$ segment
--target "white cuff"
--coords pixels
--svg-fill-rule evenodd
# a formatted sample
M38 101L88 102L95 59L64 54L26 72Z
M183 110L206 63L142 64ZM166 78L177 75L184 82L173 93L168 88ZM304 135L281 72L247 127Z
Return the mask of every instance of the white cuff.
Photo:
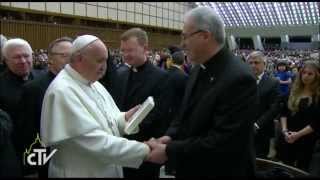
M257 123L254 123L254 125L257 129L261 129L260 128Z

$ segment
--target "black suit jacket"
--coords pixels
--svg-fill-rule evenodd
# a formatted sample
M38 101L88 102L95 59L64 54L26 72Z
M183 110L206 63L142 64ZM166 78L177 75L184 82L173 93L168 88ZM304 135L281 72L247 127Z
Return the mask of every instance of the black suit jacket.
M139 133L133 135L125 136L129 139L134 139L139 141L143 141L148 140L152 137L158 137L164 134L165 131L169 125L166 120L168 115L168 108L170 100L169 101L165 98L171 95L166 89L167 84L168 73L153 65L148 61L147 61L141 73L142 73L141 79L137 80L134 85L133 89L129 89L128 84L131 73L135 73L128 66L124 65L118 68L116 72L115 78L115 82L111 86L112 91L110 91L113 98L121 111L127 111L136 105L143 103L147 98L149 96L153 96L155 102L155 106L153 109L139 125ZM132 92L128 95L128 91Z
M20 131L22 136L20 138L22 142L20 149L24 151L25 149L30 147L30 146L34 141L38 133L40 137L40 124L42 105L45 93L48 87L55 77L55 75L49 71L42 76L35 79L23 85L23 91L20 104L21 108L21 112L19 117L21 125L21 129ZM40 177L42 177L44 172L44 177L47 177L47 163L46 166L36 167L34 166L24 165L23 170L25 175L26 174L34 173L38 171ZM33 148L37 148L37 145L33 147Z
M170 122L173 118L178 112L178 110L182 102L182 101L185 91L188 78L188 75L178 68L174 66L172 66L167 70L169 74L168 82L170 84L167 90L172 92L172 103L170 109Z
M43 73L42 71L32 70L29 76L29 80L25 81L21 79L21 78L14 74L8 69L7 70L3 72L0 76L0 108L1 108L9 114L13 123L14 128L13 129L14 133L13 134L13 142L16 148L17 148L18 144L22 144L21 143L20 137L22 137L20 133L21 126L21 122L19 120L19 116L21 109L20 102L23 91L23 90L22 86L26 83L44 74Z
M179 114L178 118L173 121L166 134L172 137L173 141L167 145L166 151L169 161L176 169L177 177L186 176L203 176L207 177L222 176L254 176L255 162L253 139L253 124L256 116L255 112L257 103L257 90L256 81L248 65L235 56L225 48L223 48L205 64L206 68L206 72L201 81L207 84L206 88L200 92L197 92L196 84L200 84L197 80L201 70L199 65L195 66L188 82L185 94Z
M118 67L124 65L122 64L118 65L114 64L114 56L111 55L109 50L108 49L109 54L108 52L109 55L106 63L107 63L107 69L105 74L99 81L107 90L110 94L113 94L112 90L113 85L111 84L116 83L114 79L116 74L116 70Z
M27 83L23 86L23 91L21 101L20 103L22 112L21 111L20 121L22 125L23 129L22 130L24 142L23 149L28 148L35 139L38 132L40 136L40 123L42 104L45 93L48 87L52 81L55 77L54 73L48 72L42 76Z
M258 117L256 121L259 127L259 128L256 133L262 134L262 135L271 137L273 135L274 131L274 120L276 117L280 112L280 102L279 85L279 81L274 78L265 72L265 73L262 77L258 85L258 94L259 100L258 113Z

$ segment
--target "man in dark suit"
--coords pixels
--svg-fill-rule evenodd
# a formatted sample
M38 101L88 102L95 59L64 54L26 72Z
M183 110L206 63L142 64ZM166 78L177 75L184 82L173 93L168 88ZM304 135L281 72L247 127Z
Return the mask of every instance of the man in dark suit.
M172 53L171 57L172 61L172 63L167 70L169 74L168 82L170 83L170 88L172 91L172 102L171 106L169 110L169 114L168 123L170 122L177 116L179 108L181 104L183 96L184 96L186 85L188 79L188 75L186 74L182 68L183 62L184 64L185 55L183 51L179 49L176 50L176 51ZM165 170L167 174L174 174L174 170L172 169L170 164L166 164L165 166Z
M134 105L143 103L147 98L149 96L153 96L155 103L155 107L139 125L139 132L136 134L125 136L127 139L136 140L141 142L146 141L152 137L160 137L165 131L169 125L167 121L169 111L171 95L172 94L167 87L167 81L168 73L155 66L147 59L148 45L148 38L146 32L139 28L132 28L122 34L121 39L121 45L120 49L123 54L124 62L129 65L126 65L119 67L116 72L115 83L112 84L112 95L116 103L121 111L127 111ZM147 162L141 165L139 169L124 168L124 177L141 177L158 178L159 176L160 165Z
M214 10L208 7L197 7L186 14L182 35L182 46L187 54L187 58L195 64L189 79L186 90L178 116L173 122L163 137L156 139L151 139L147 142L151 147L152 151L150 156L147 160L152 162L163 163L167 161L174 165L176 172L176 177L184 177L201 176L205 177L228 176L254 176L255 170L255 160L253 142L253 126L255 115L257 100L257 88L255 78L248 65L232 54L225 46L225 31L222 19L218 15Z
M63 37L55 40L49 45L48 50L48 57L49 71L42 76L27 83L23 87L23 92L20 104L21 104L21 111L22 109L20 120L22 124L23 129L22 130L23 136L19 138L23 141L23 149L29 148L36 138L38 133L40 136L40 121L43 98L48 87L51 82L60 71L64 68L65 64L69 62L70 57L71 53L72 39L67 37ZM38 171L40 177L47 178L47 167L41 167L38 169L33 169L29 167L28 170L31 171Z
M169 74L168 81L170 84L170 89L172 89L172 94L173 92L172 98L173 98L172 102L172 106L170 108L170 116L173 118L176 113L177 115L177 112L181 104L183 96L185 91L186 85L188 79L188 75L183 71L182 66L184 62L185 55L184 55L183 51L177 51L172 54L172 63L168 69L167 70Z
M280 105L280 95L278 90L279 88L279 81L273 77L268 74L265 70L267 61L265 57L262 52L258 51L253 51L255 52L250 53L247 60L257 78L258 91L259 101L258 112L256 120L254 125L255 135L255 141L256 155L257 157L267 159L270 147L270 141L274 134L274 126L275 128L274 120L279 113Z

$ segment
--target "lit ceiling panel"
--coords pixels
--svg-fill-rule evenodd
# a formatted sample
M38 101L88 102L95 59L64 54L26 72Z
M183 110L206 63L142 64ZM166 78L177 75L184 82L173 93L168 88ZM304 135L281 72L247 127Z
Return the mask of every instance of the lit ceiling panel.
M319 10L320 6L320 2L195 2L199 6L207 6L212 8L216 10L218 14L222 17L227 27L252 26L289 26L296 25L319 24L320 19Z

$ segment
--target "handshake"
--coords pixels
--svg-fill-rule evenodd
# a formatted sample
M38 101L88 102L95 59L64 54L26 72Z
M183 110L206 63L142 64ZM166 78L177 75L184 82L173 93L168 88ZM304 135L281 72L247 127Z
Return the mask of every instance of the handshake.
M143 142L148 145L150 149L150 153L147 156L145 160L146 161L158 164L164 164L168 159L167 155L166 154L166 148L167 144L171 141L171 138L168 136L163 136L157 139L153 138L152 138L147 141Z

